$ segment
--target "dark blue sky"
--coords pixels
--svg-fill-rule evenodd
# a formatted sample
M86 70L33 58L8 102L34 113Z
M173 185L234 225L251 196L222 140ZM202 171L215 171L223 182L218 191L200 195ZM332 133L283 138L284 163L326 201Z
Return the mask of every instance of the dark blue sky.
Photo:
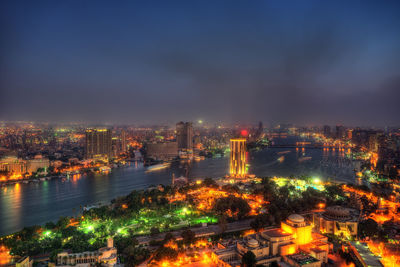
M202 119L206 121L245 122L280 122L373 125L400 124L400 6L398 1L170 1L30 1L2 0L0 4L0 120L32 120L149 123Z

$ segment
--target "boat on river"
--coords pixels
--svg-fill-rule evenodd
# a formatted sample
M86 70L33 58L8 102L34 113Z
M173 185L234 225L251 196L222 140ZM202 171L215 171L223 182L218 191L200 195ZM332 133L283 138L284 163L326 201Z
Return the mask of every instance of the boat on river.
M170 167L171 163L163 163L159 164L153 165L147 168L146 172L150 172L159 170L164 169Z

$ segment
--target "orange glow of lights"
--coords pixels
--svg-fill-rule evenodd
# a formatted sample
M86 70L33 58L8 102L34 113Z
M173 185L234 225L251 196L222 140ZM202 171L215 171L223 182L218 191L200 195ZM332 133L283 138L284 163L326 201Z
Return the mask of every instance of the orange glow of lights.
M189 190L186 194L192 198L195 202L196 210L208 212L212 209L214 204L217 199L225 197L232 195L239 198L245 199L248 203L251 208L250 215L256 215L260 213L263 206L270 202L264 200L262 196L257 195L247 194L229 193L221 189L218 189L206 187L201 187L203 188L193 190ZM169 202L172 203L186 200L186 195L177 193L169 197ZM230 217L235 216L236 213L232 213L232 211L227 211L227 215Z
M23 178L22 174L18 173L12 173L11 175L7 177L8 176L2 176L0 177L0 181L14 180L18 180L23 179Z
M181 253L179 254L176 260L173 261L169 260L163 260L160 262L152 262L151 264L152 266L171 267L169 266L176 267L190 266L194 264L196 265L194 266L214 266L213 261L209 253L205 252L200 252L202 253L195 254L191 256L185 255L187 254Z
M4 246L0 246L0 265L6 265L11 262L12 257L9 253L9 250Z
M176 243L177 242L175 242L172 240L171 240L165 244L164 247L166 247L176 250L178 249L178 247Z
M394 218L395 221L399 221L399 217L397 215L397 211L400 206L400 203L395 202L387 199L380 198L380 205L383 207L387 207L388 209L388 214L381 214L371 213L370 217L380 224L393 218ZM378 203L379 197L373 193L367 192L352 188L346 185L342 185L344 186L342 187L345 192L350 192L354 193L359 196L365 196L369 201L374 203Z
M371 242L367 242L368 246L372 253L376 255L381 257L381 261L384 266L387 267L391 267L400 266L400 256L398 252L394 252L387 249L384 243L380 242L381 243Z
M194 247L207 247L211 244L206 240L204 239L200 239L199 241L198 239L194 245Z
M371 153L370 162L373 166L373 168L377 168L376 167L378 160L378 154L376 153Z
M293 254L296 253L297 249L297 245L295 244L287 244L289 245L285 245L281 247L281 250L280 255L284 256L287 255Z
M73 219L70 219L70 223L66 226L68 227L73 226L77 226L79 223L79 221L75 219L71 218ZM83 220L83 215L82 218Z
M239 139L231 139L230 142L230 150L231 148L230 157L230 175L234 177L245 177L247 173L246 164L246 139L242 138L237 138Z
M246 236L256 233L253 229L249 230L248 230L243 233L243 236Z
M378 224L382 224L387 221L391 220L394 217L392 217L388 214L381 214L371 213L370 216L370 218L377 222Z

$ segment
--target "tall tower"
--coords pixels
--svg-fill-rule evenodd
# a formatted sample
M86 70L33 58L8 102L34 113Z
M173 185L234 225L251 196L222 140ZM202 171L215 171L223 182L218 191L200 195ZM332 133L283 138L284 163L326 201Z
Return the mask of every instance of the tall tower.
M126 133L124 129L123 130L122 128L120 137L121 143L121 152L123 152L123 153L127 151L126 137Z
M331 135L331 129L329 125L324 125L323 128L323 133L326 138L329 138Z
M230 150L231 148L230 157L230 174L232 177L236 177L240 178L245 177L247 173L246 166L246 139L244 138L237 138L235 139L231 139L230 142Z
M112 154L112 148L111 131L108 129L87 129L86 131L85 154L85 158L88 159L96 157L105 157L110 158Z
M193 127L191 122L180 122L176 124L176 133L178 146L178 150L184 149L188 150L192 150L193 148Z
M336 138L341 139L345 137L345 127L341 125L337 125L336 128Z

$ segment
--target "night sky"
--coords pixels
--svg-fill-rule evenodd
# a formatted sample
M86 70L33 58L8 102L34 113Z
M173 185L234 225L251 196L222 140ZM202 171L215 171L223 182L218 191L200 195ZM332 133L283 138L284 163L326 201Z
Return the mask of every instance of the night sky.
M400 1L216 1L83 1L31 1L1 0L0 5L0 120L21 120L135 123L172 123L182 120L203 120L207 122L231 122L253 123L261 120L267 123L286 122L301 124L400 125Z

